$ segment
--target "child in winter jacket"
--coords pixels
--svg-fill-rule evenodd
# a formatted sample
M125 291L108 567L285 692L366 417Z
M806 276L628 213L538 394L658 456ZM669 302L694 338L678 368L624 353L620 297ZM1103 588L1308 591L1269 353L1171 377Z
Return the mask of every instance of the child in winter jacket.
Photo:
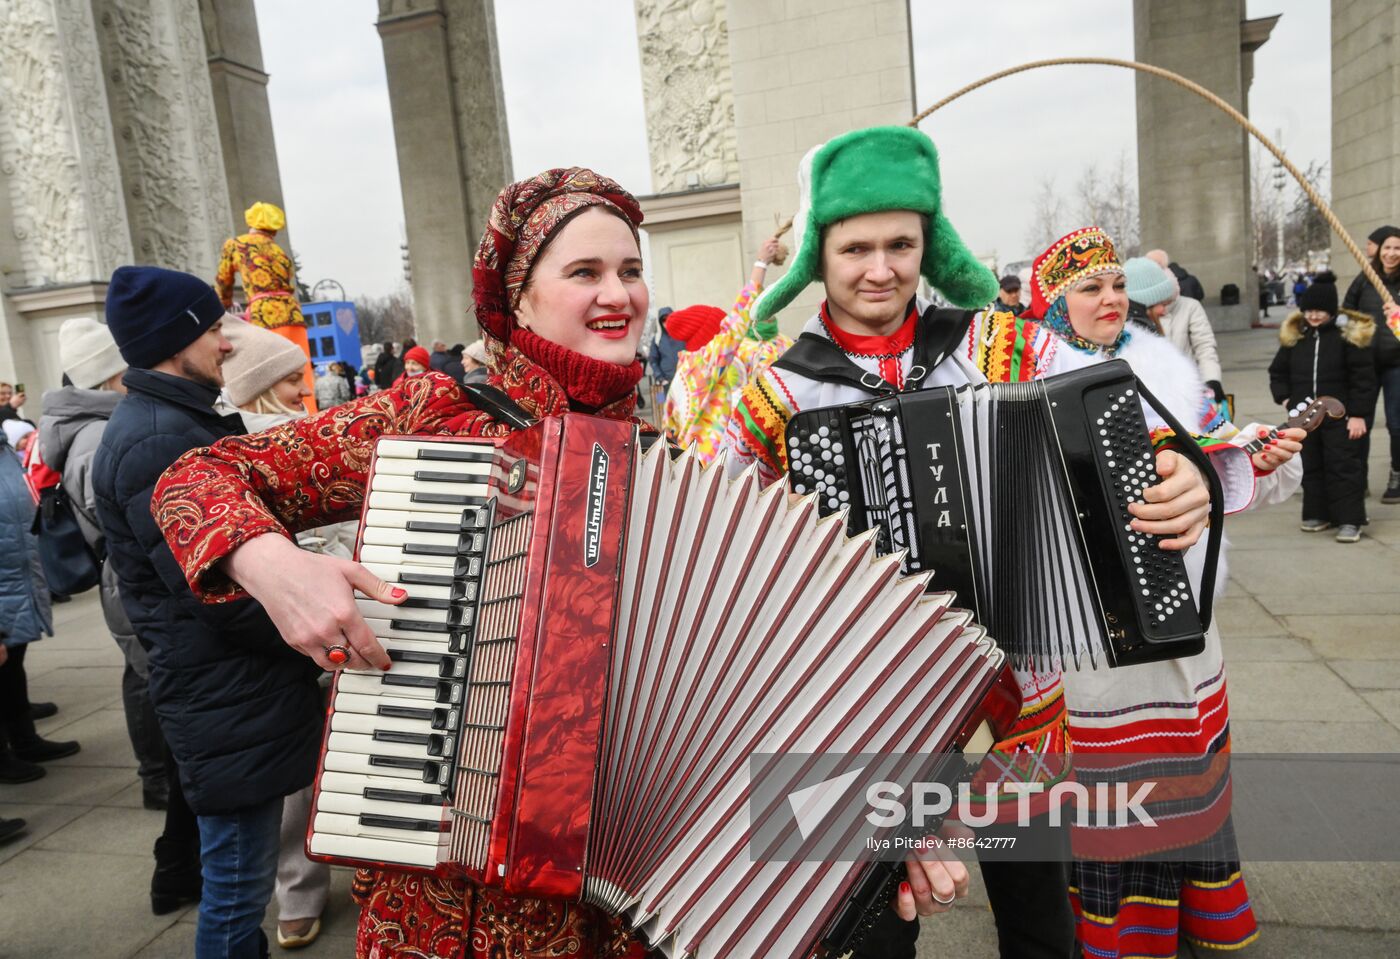
M1376 395L1376 375L1370 347L1375 331L1374 321L1365 314L1339 309L1334 275L1324 271L1299 297L1299 309L1286 320L1280 331L1281 346L1269 368L1271 391L1276 402L1290 406L1324 395L1338 398L1349 412L1344 420L1327 420L1304 441L1302 455L1304 473L1302 531L1315 532L1337 526L1337 542L1351 543L1360 540L1360 527L1366 523L1364 500L1366 469L1360 439L1367 433L1363 414L1372 408Z

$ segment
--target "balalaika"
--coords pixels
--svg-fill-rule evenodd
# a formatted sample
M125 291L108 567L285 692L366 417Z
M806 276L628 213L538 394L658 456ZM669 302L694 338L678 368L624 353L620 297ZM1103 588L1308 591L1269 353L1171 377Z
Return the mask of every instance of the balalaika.
M385 673L340 672L335 683L307 844L312 859L463 876L517 895L572 897L624 918L644 940L672 956L792 957L843 952L888 904L897 864L802 860L803 842L851 828L833 809L830 821L804 821L794 857L756 862L748 842L757 823L797 828L785 802L750 794L750 758L763 754L925 754L944 769L900 767L906 787L918 777L957 775L956 749L991 744L986 715L1006 705L991 694L1005 658L968 613L951 608L952 594L928 592L925 576L903 577L896 559L876 556L872 534L848 538L840 518L820 518L812 497L792 501L781 483L761 490L752 471L731 481L721 465L703 469L688 453L673 460L659 443L643 454L633 426L572 413L496 441L382 437L375 448L357 556L371 571L409 592L401 607L360 600L360 609L394 662ZM790 780L780 778L764 794L784 795Z
M1133 531L1128 506L1159 480L1143 406L1144 401L1181 437L1187 431L1145 390L1125 361L1115 360L1034 382L933 388L799 413L789 421L785 439L792 489L816 494L822 512L846 511L851 533L876 530L881 551L901 553L906 572L931 572L931 587L955 592L1017 664L1121 666L1200 653L1209 620L1222 517L1219 479L1194 442L1180 447L1202 470L1212 491L1211 531L1198 608L1181 554L1160 549L1157 536Z

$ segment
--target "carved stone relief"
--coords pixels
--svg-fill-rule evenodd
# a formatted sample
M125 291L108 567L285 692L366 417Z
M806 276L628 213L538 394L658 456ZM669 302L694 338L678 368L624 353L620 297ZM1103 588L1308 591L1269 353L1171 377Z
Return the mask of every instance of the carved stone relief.
M379 17L380 21L413 13L436 10L441 10L442 0L379 0Z
M89 229L97 259L94 279L105 279L117 266L133 261L131 239L116 153L115 140L102 76L91 3L87 0L55 0L56 19L60 29L69 99L74 115L84 187Z
M101 0L95 5L112 118L118 134L117 142L136 257L140 261L212 276L220 243L232 226L206 64L203 38L195 0Z
M739 176L732 87L728 51L726 0L635 0L654 191L664 193L737 182Z
M45 0L10 0L0 21L0 169L7 185L13 242L5 244L16 251L20 275L10 277L16 285L36 286L92 279L99 271L88 213L83 167L80 161L64 62L65 58L54 4Z
M228 185L217 124L213 94L207 66L208 54L197 4L191 0L170 0L178 44L179 63L187 96L186 129L192 138L198 178L204 202L204 218L192 225L204 228L204 249L208 251L208 276L212 279L222 242L237 227L244 226L241 217L235 222L229 199Z

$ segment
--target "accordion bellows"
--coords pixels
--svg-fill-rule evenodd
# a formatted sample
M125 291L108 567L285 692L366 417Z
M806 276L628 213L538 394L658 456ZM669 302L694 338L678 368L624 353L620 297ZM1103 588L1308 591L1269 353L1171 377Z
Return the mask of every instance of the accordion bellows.
M752 471L730 482L721 463L704 470L687 454L670 464L657 446L640 461L633 487L630 525L596 811L608 826L591 837L586 899L625 917L655 944L673 944L670 954L749 956L798 954L854 878L855 863L752 862L748 844L752 819L781 814L781 809L749 809L748 764L753 753L940 753L952 742L1001 658L967 612L949 609L950 594L924 595L925 578L900 576L898 557L878 557L871 536L845 537L843 516L819 519L812 498L790 501L782 483L759 491ZM849 829L850 823L831 822L824 829Z
M442 681L422 703L438 722L460 707L459 729L439 729L420 769L405 768L401 752L381 767L371 755L364 776L319 775L308 848L320 859L460 874L519 895L576 897L623 918L667 956L798 956L810 954L878 867L855 861L808 860L801 854L858 828L849 815L804 821L793 855L765 861L750 846L758 827L792 835L798 828L787 796L809 785L803 760L754 791L750 763L762 754L945 753L961 742L1003 665L1002 653L947 593L926 593L927 576L902 576L898 556L877 556L871 534L847 538L843 516L820 517L813 497L792 497L781 483L761 490L753 471L730 480L721 461L704 468L688 453L671 460L661 443L644 453L628 425L572 414L500 441L440 444L495 453L487 490L461 514L465 555L486 559L443 646ZM391 827L380 798L397 786L423 810L424 794L438 788L438 832ZM383 630L389 652L413 632L407 608ZM371 779L374 816L348 814ZM364 681L345 672L336 684L355 687L363 711ZM470 561L431 568L470 579ZM434 460L421 473L440 483L445 465ZM324 824L340 832L320 832L323 806L341 810ZM395 665L378 680L392 699ZM410 533L417 506L398 504ZM400 562L416 564L411 534ZM413 598L416 573L399 576ZM436 445L416 437L410 455ZM328 748L323 770L341 764ZM903 768L909 782L928 769Z

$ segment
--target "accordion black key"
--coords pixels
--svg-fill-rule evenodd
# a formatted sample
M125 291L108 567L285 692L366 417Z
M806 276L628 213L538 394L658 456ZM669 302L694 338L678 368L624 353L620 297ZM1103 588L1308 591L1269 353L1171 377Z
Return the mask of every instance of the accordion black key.
M1181 444L1212 485L1212 519L1199 606L1180 552L1161 550L1158 536L1133 531L1128 506L1159 481L1143 402L1182 436L1187 433L1142 386L1124 361L1112 361L1035 382L934 388L796 414L786 432L790 487L797 493L814 494L822 512L845 510L851 533L875 529L880 550L902 553L906 572L931 572L930 589L953 590L1019 666L1120 666L1193 655L1203 649L1223 517L1219 480L1195 443Z

